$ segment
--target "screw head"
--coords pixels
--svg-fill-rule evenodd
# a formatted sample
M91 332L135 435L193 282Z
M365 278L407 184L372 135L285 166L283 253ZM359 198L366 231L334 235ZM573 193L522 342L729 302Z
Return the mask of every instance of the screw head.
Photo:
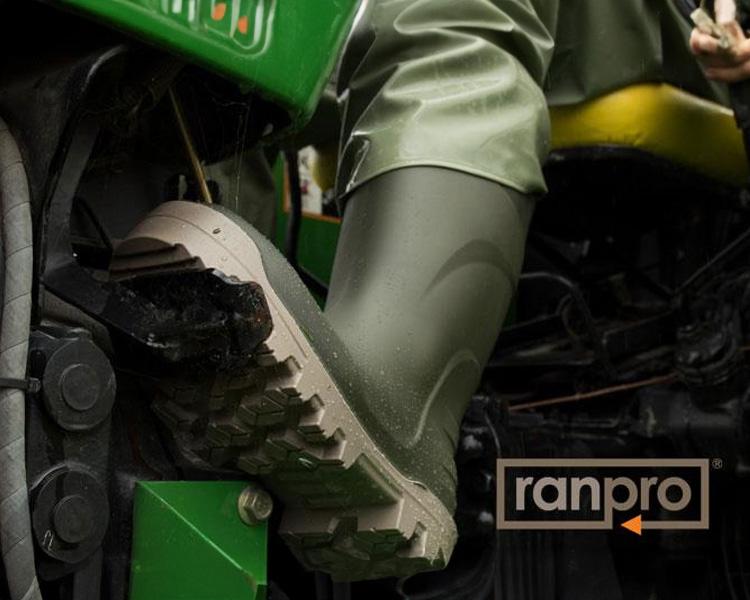
M238 498L238 510L241 520L248 525L257 525L268 520L272 514L273 508L273 500L269 493L257 484L249 484L242 492Z

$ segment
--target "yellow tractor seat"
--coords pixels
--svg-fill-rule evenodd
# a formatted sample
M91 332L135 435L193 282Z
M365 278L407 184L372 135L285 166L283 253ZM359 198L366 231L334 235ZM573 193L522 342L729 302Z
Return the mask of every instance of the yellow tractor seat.
M736 127L732 111L718 104L701 99L667 84L640 84L625 88L578 105L550 108L552 128L551 149L564 155L565 150L605 146L639 150L689 168L701 174L734 186L743 186L748 182L749 170L741 133Z

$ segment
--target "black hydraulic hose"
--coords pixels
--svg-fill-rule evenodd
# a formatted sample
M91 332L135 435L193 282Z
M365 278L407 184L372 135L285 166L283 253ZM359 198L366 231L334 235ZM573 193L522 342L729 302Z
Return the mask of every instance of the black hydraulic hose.
M590 340L594 348L597 357L606 372L611 378L615 378L617 373L610 359L601 334L596 326L593 316L585 299L578 286L568 278L556 273L550 272L531 272L529 273L524 273L520 276L519 281L533 281L538 280L551 282L567 289L581 315Z
M675 292L676 295L681 295L700 284L704 283L718 272L728 263L736 258L745 251L750 243L750 228L748 228L712 258L704 265L695 271L686 281L681 284Z
M284 156L287 167L288 180L289 184L290 207L285 237L284 254L290 264L296 269L298 265L298 245L300 229L302 217L302 198L298 159L298 154L294 151L285 151Z
M2 214L2 236L4 267L4 283L0 329L0 378L23 380L26 372L32 298L33 260L32 227L28 182L18 147L6 124L0 118L0 210ZM42 600L36 576L27 484L25 446L25 394L21 389L1 388L0 393L0 547L11 600Z

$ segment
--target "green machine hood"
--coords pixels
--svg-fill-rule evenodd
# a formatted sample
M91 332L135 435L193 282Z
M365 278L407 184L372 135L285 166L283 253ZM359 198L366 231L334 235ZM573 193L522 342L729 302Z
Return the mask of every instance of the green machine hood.
M222 74L253 90L284 107L295 122L303 122L311 115L350 28L360 0L54 0L58 5L70 7L94 16L113 26L175 53L192 62Z

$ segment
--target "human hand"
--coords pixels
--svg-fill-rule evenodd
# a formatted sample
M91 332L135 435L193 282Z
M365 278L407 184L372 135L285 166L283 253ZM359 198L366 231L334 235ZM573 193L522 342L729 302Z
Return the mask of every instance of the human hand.
M721 40L696 28L692 31L690 39L690 47L692 52L701 64L707 77L712 80L730 83L741 81L750 78L750 41L735 20L723 26L731 43L728 48L722 47Z

